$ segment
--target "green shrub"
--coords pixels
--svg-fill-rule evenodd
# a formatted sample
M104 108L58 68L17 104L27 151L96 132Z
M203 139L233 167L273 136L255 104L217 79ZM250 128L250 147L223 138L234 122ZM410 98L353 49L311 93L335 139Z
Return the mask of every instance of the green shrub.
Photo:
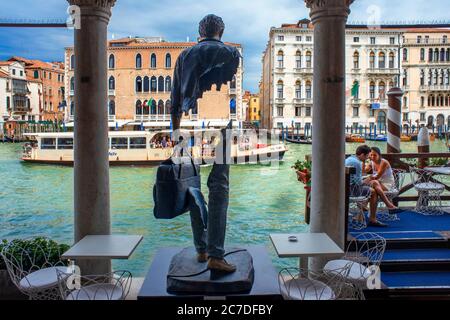
M8 250L19 260L25 250L29 256L34 257L35 266L39 267L44 265L45 261L45 255L47 258L47 262L53 265L61 260L60 256L70 248L70 246L63 244L59 244L54 241L44 237L36 237L38 238L24 240L20 239L16 239L9 242L3 239L0 243L0 252L6 247L8 246ZM32 267L27 259L22 261L24 270L31 270ZM0 270L5 270L6 266L4 261L0 254Z

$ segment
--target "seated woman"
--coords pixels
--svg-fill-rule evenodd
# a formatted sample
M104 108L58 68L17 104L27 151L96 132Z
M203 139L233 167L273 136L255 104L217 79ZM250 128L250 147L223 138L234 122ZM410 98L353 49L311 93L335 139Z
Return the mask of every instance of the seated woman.
M366 166L366 173L372 173L372 175L365 179L364 183L371 186L379 196L386 205L389 210L396 210L398 209L389 199L384 192L391 190L395 187L395 182L391 165L387 160L382 158L382 155L380 149L376 147L372 147L369 157L371 160L371 164Z

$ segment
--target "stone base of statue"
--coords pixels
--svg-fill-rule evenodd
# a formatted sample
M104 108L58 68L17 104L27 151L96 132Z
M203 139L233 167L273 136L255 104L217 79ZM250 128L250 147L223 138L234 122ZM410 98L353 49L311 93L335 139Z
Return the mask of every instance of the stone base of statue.
M185 248L173 257L170 264L167 279L167 292L173 294L191 294L214 295L244 293L249 293L253 287L254 275L253 260L251 255L246 249L234 248L226 248L225 258L228 263L236 265L237 269L234 273L227 274L208 270L207 263L199 263L197 260L197 254L195 248Z

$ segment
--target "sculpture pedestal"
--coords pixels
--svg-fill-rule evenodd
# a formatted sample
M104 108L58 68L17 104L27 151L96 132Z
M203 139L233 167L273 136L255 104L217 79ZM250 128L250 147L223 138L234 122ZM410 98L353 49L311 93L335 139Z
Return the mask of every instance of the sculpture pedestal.
M282 299L279 288L278 281L278 273L274 267L270 257L265 246L252 245L250 246L233 246L239 248L246 249L253 259L254 277L253 285L249 293L230 293L202 294L198 293L180 294L175 294L167 292L167 276L172 259L184 249L173 247L159 249L155 255L149 271L138 295L138 300L166 300L184 302L190 300L202 300L217 299L237 301L256 299L257 301L278 300ZM231 257L225 257L232 263Z
M213 272L207 269L207 263L199 263L197 260L197 254L195 248L186 248L177 254L172 258L167 277L167 292L175 294L198 294L211 295L222 294L245 293L250 292L253 285L254 275L253 260L251 255L247 250L239 248L226 248L225 253L225 258L228 263L236 265L237 269L234 273L224 274Z

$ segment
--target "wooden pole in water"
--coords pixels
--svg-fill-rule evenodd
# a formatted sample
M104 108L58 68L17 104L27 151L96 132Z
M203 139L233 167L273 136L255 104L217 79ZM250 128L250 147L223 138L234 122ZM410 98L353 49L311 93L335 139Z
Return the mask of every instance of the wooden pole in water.
M429 132L426 126L425 126L420 129L417 140L418 149L418 153L429 153L430 151L430 145ZM420 158L418 164L419 168L423 168L426 167L428 162L428 158Z
M401 108L403 92L400 88L391 88L387 94L388 96L388 123L387 146L387 153L400 153L401 131Z

